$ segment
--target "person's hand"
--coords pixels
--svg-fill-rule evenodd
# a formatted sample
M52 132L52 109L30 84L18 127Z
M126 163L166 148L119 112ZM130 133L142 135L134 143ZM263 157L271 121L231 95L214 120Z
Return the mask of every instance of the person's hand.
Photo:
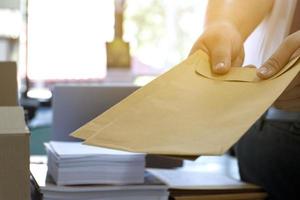
M214 73L223 74L227 73L230 69L230 67L240 67L243 63L244 58L244 54L243 41L239 31L237 30L235 26L229 23L225 22L221 22L219 23L215 23L210 25L206 27L204 32L194 44L191 50L190 55L196 51L200 49L207 53L210 57L212 69Z
M296 57L300 56L300 31L297 31L286 38L284 41L276 51L257 71L257 75L262 79L267 79L269 78L281 70L288 62ZM300 74L298 74L288 87L275 102L274 105L276 108L281 109L287 111L300 111Z
M262 79L267 79L279 72L289 61L296 57L300 55L300 31L297 31L287 37L275 52L257 71L257 76L261 78Z

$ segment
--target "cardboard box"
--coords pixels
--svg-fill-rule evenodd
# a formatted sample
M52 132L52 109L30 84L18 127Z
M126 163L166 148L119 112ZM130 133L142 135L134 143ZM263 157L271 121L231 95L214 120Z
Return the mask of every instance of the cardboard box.
M0 199L7 200L30 200L30 183L29 160L29 132L26 126L24 118L24 110L20 107L0 107L0 165L1 163L0 172Z
M15 62L0 62L0 167L0 200L30 200L30 183L29 160L29 132L26 126L24 116L24 112L22 108L17 106L18 103L17 98L17 68Z
M0 106L16 106L18 98L17 93L17 70L16 63L14 62L0 62Z

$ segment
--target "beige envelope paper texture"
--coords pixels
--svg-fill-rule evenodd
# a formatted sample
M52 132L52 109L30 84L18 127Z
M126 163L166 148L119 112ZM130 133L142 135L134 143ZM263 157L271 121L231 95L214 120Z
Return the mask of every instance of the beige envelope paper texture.
M300 63L297 58L291 62L275 76L268 80L261 81L256 77L255 68L232 68L228 74L222 76L212 74L208 57L205 53L198 51L187 59L128 97L104 113L72 133L74 137L84 139L86 144L137 152L156 154L191 156L196 155L219 155L227 151L273 103L300 71Z

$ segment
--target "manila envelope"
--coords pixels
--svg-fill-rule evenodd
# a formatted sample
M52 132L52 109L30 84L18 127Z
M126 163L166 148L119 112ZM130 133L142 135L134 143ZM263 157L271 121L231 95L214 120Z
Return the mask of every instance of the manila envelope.
M273 77L267 80L258 80L255 69L251 68L232 68L227 75L216 75L211 72L209 58L205 53L198 51L187 59L134 93L99 116L74 132L72 136L83 139L85 144L135 152L155 154L184 156L205 155L219 155L225 153L273 103L300 71L300 62L296 59L292 61Z

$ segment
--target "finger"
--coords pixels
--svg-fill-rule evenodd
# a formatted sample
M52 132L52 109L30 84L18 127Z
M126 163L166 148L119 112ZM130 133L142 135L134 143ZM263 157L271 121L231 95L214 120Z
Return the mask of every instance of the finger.
M224 43L223 44L219 43L218 45L211 49L208 50L210 50L210 54L212 67L212 71L217 74L223 74L227 73L230 69L231 65L231 51L230 44Z
M208 48L204 45L202 41L198 39L194 45L193 45L191 50L190 51L189 55L187 56L190 56L194 53L199 50L201 50L208 54L209 54Z
M233 61L231 66L234 67L241 67L244 61L245 53L244 54L244 49L242 46L242 50L241 48L239 55L233 60L235 61Z
M267 79L269 78L278 72L287 64L291 57L296 51L299 47L300 41L299 42L299 37L293 37L293 35L291 35L283 42L275 52L257 71L257 76L262 79Z
M290 58L290 60L294 60L293 59L300 56L300 48L298 48L292 55Z

